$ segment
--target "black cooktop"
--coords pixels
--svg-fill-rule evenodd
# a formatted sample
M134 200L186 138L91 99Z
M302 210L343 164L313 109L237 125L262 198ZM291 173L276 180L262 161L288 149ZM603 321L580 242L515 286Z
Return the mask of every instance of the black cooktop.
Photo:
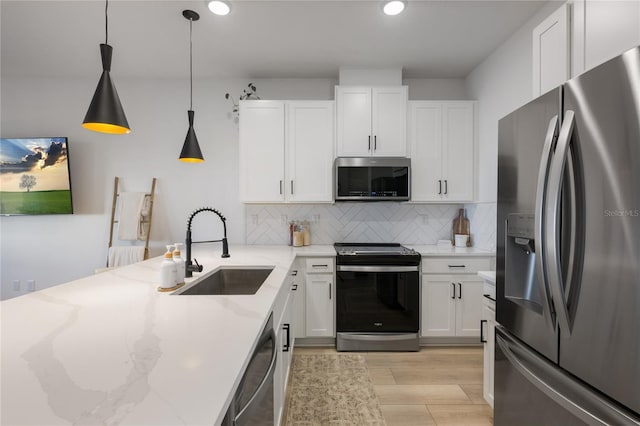
M376 265L391 264L396 265L400 264L407 265L416 265L420 263L421 255L414 250L403 246L397 243L334 243L337 254L337 265L352 264L362 264Z

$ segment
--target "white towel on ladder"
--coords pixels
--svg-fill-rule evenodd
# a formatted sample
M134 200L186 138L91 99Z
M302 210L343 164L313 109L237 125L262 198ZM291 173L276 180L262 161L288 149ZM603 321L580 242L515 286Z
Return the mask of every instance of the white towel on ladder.
M139 262L144 260L144 256L145 246L114 246L109 248L108 259L108 267L117 267Z
M139 192L123 192L119 194L119 203L118 234L118 239L123 240L137 240L139 237L139 231L142 209L144 203L145 193Z

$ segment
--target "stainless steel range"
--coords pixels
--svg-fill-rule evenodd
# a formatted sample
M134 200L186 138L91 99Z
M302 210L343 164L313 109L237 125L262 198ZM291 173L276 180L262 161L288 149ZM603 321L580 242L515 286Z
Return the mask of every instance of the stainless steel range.
M397 244L355 243L336 243L337 258L336 313L337 351L419 351L419 327L420 291L419 268L421 256L413 250Z

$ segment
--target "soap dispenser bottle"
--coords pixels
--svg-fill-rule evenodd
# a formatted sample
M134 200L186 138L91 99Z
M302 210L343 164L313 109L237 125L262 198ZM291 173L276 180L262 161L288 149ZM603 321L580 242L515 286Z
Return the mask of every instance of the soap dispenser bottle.
M177 270L176 265L173 259L173 254L172 252L173 246L167 244L167 251L164 255L163 263L161 263L160 278L160 287L165 289L175 287L177 283Z
M180 243L175 243L175 249L173 252L173 260L177 269L177 284L181 284L184 283L185 275L185 262L182 258L180 248L184 244Z

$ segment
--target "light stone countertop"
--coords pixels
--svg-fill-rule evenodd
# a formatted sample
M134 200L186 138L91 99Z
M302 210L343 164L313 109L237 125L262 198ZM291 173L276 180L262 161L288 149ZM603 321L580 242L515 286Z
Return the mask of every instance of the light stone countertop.
M274 266L274 270L255 295L221 296L181 296L157 292L161 257L98 274L1 302L2 372L0 382L2 390L0 423L9 425L20 424L56 425L61 424L189 425L220 424L281 287L296 256L335 256L334 246L312 246L297 249L285 246L230 246L231 257L222 260L220 247L205 246L194 249L194 255L205 268L200 277L220 267L245 266Z
M496 277L495 276L495 271L478 271L478 275L486 281L494 285L495 286Z
M221 247L194 247L193 255L204 267L204 272L187 281L187 286L195 279L222 267L247 266L273 266L274 270L255 295L219 296L181 296L158 292L161 257L101 273L18 297L0 303L2 357L0 385L2 389L0 424L112 424L137 425L220 424L280 290L296 256L336 256L332 244L296 248L282 246L230 246L231 258L220 259ZM435 246L411 246L424 255L466 255L489 256L494 254L470 248L441 250Z
M414 249L423 256L478 256L491 257L495 256L496 253L472 247L458 247L450 246L428 245L406 245L406 247Z

